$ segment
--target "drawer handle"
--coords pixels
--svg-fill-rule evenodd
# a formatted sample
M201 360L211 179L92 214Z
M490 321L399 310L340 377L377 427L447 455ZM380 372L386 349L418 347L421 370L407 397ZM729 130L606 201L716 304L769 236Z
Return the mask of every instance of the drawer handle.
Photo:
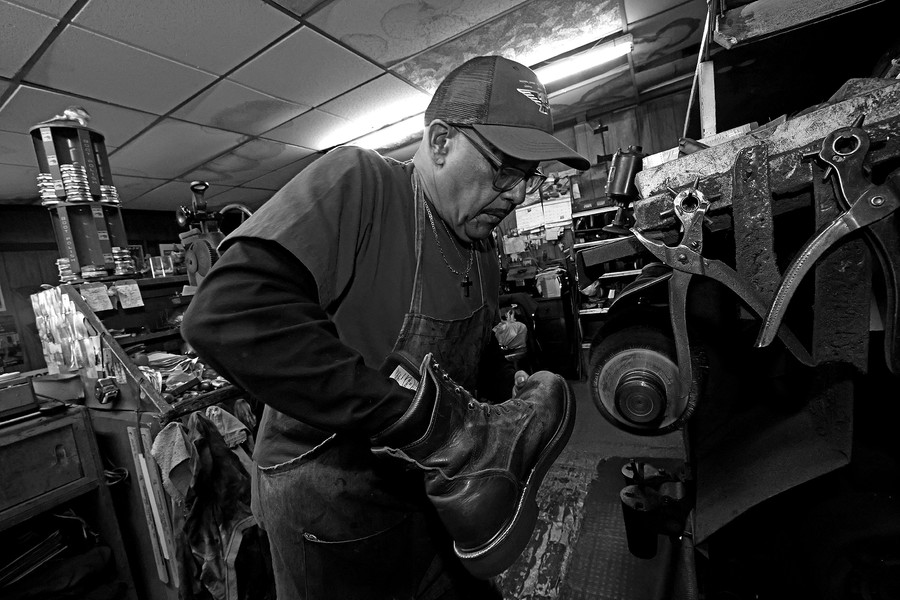
M63 464L68 463L69 459L67 448L63 445L55 445L56 464Z

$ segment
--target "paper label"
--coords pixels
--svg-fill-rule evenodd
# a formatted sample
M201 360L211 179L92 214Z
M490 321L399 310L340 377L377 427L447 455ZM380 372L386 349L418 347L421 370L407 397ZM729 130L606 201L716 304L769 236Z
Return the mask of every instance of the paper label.
M402 366L398 365L391 374L390 378L394 380L403 387L416 392L418 388L418 380Z
M114 307L109 297L107 287L101 283L94 283L92 284L85 284L80 287L80 291L83 298L93 311L97 312L107 310L112 310Z
M124 280L116 284L116 289L122 308L126 309L144 306L139 288L137 284L134 280Z

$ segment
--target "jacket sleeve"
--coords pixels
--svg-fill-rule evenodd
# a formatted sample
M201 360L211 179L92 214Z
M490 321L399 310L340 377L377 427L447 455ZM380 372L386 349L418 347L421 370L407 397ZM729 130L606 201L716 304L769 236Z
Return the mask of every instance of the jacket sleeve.
M370 436L400 418L411 401L413 394L376 370L366 366L360 354L340 341L335 327L319 304L316 282L307 267L275 242L242 238L230 245L200 285L183 319L182 335L198 355L224 377L256 399L300 421L330 431L359 433Z

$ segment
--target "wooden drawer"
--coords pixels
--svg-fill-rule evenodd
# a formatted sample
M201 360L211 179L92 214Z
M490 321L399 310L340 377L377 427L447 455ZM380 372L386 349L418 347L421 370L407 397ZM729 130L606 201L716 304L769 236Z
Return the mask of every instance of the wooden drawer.
M0 451L0 512L80 479L85 475L76 439L76 433L72 424L58 428L42 431L26 437L15 436L3 439Z

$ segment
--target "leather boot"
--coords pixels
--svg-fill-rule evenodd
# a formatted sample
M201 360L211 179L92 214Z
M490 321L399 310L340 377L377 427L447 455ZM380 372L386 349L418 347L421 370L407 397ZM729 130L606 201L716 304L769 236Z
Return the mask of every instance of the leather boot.
M575 400L568 383L558 375L544 371L532 374L515 398L495 405L478 402L464 389L453 382L428 353L413 376L418 380L414 401L400 419L372 439L374 454L393 456L411 463L423 471L427 494L454 543L454 550L464 566L476 577L487 578L499 574L513 563L530 540L537 520L536 494L546 473L567 443L574 425Z

